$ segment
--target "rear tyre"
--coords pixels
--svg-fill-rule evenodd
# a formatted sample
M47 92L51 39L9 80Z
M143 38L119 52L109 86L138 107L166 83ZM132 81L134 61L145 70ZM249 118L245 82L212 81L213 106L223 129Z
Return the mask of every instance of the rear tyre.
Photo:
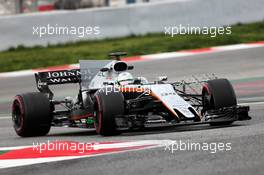
M115 118L118 115L123 115L124 113L124 97L122 93L117 91L113 90L110 92L105 89L100 89L102 90L97 91L95 95L95 120L94 125L97 133L104 136L106 136L117 135L121 133L116 129L116 125Z
M230 82L226 79L216 79L214 80L210 80L204 85L202 90L203 102L203 112L205 112L208 110L219 109L225 107L237 106L237 101L235 93L233 88ZM214 122L210 123L210 125L215 126L225 125L229 125L233 123L233 121L228 121L226 122Z
M42 93L36 92L31 92L33 93L28 93L16 95L12 106L12 114L13 126L16 132L19 136L24 137L41 136L46 135L49 131L51 127L51 122L52 118L49 99Z

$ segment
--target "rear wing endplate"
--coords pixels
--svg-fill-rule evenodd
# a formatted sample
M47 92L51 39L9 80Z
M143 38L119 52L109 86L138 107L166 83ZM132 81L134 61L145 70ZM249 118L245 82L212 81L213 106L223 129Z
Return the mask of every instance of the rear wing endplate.
M53 97L53 94L49 88L49 85L67 84L72 83L80 83L81 81L81 76L80 69L73 69L69 70L63 70L53 71L41 72L35 73L35 77L37 88L40 92L46 93L48 94L50 99L54 98Z

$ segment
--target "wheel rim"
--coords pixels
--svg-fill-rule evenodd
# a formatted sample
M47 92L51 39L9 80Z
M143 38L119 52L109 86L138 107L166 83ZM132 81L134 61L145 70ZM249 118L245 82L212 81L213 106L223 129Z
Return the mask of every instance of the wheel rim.
M98 111L96 115L96 119L95 126L96 132L100 134L101 130L101 112Z
M203 96L203 106L207 109L209 109L210 105L210 96L208 92L205 92Z
M94 112L95 119L94 126L96 130L97 133L100 133L101 127L101 119L102 115L100 106L99 97L96 96L96 103L97 105L95 107L95 114Z
M209 91L209 89L207 85L205 85L203 89L202 96L203 112L204 114L207 110L212 109L212 96Z
M21 103L20 105L19 101L15 100L13 106L12 118L14 125L15 129L19 131L20 130L21 130L23 122L23 111L21 109Z

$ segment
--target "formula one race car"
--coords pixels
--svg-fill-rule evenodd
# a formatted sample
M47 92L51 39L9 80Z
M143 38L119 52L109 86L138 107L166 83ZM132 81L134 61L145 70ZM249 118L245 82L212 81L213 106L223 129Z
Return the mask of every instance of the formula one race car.
M142 77L135 78L127 71L135 68L119 58L126 54L121 52L110 54L116 60L103 60L99 61L83 60L80 61L80 69L40 72L35 74L36 81L39 92L33 92L16 95L12 107L12 118L15 130L18 135L24 137L46 135L52 126L60 126L90 128L95 128L97 133L105 136L118 134L125 130L135 129L160 125L178 125L185 124L189 125L196 124L208 124L216 126L229 125L238 120L247 120L252 119L248 116L249 106L241 106L237 105L236 95L228 79L208 78L208 80L188 82L184 81L168 83L166 76L161 77L156 81L149 83L146 78ZM54 100L54 95L48 86L52 85L66 84L69 83L78 83L80 88L76 98L67 97L62 100ZM197 92L193 86L200 86L200 92ZM63 106L62 110L59 106Z

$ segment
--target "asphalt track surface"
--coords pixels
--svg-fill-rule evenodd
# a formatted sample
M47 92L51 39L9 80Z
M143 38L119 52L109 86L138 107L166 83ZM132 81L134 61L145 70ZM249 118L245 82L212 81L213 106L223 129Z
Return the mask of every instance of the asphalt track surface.
M144 76L152 80L159 75L167 75L171 81L178 80L191 75L195 75L207 73L214 73L220 77L225 77L234 80L234 85L237 92L238 99L240 103L249 103L251 108L250 115L253 120L234 123L232 126L219 128L205 125L191 126L185 126L170 128L156 129L137 132L126 132L119 136L111 137L104 137L96 135L94 131L82 129L56 128L52 128L48 136L35 138L21 138L17 136L13 130L11 120L7 118L0 119L0 147L32 145L33 143L60 140L68 140L82 142L120 141L155 140L178 140L196 142L204 142L213 143L215 142L232 143L232 150L223 152L211 153L207 151L176 151L172 153L161 148L150 149L78 159L11 168L4 169L0 169L0 174L12 175L17 174L46 174L92 174L96 175L109 174L123 174L202 174L263 174L264 154L263 146L264 140L264 100L264 47L257 48L204 54L194 56L180 57L173 59L156 60L149 62L134 63L136 74ZM36 91L35 84L33 76L25 77L2 79L0 81L0 112L1 116L10 116L10 106L12 98L15 94L22 92ZM62 89L59 87L54 88L59 97L76 94L71 86L66 86Z

